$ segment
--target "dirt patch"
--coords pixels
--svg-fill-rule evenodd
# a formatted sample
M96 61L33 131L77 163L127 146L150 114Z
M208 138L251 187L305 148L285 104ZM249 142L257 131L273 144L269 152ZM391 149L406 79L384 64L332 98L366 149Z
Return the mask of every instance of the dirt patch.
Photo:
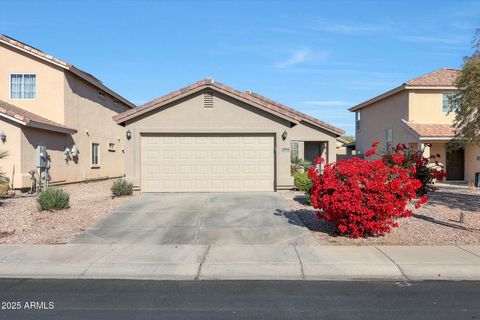
M18 197L3 200L0 209L0 243L13 244L27 243L32 244L42 244L65 243L72 239L90 226L96 223L136 195L112 199L110 190L113 180L104 181L74 184L59 187L70 193L70 208L65 210L49 212L45 211L39 213L37 206L36 197Z
M338 245L445 245L480 244L480 191L471 191L467 189L442 187L441 189L430 195L430 201L422 207L414 211L413 217L398 219L399 227L394 229L388 234L384 236L355 239L351 239L347 237L334 235L335 226L316 217L316 211L313 207L306 205L304 196L300 193L291 194L286 197L292 211L298 215L305 224L323 244ZM459 222L463 211L463 223Z

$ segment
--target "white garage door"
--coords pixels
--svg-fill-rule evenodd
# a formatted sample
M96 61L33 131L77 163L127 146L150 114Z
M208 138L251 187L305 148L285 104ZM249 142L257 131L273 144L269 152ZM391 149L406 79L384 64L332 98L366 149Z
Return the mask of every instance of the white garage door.
M194 192L273 191L274 185L274 141L272 135L197 135L165 135L143 136L141 143L141 161L142 179L141 183L143 192Z

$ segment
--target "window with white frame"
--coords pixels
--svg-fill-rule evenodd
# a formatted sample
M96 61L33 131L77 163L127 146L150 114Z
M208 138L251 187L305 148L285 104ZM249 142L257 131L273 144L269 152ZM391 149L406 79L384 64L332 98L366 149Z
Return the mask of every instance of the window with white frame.
M360 129L360 125L361 115L360 111L356 111L355 114L355 119L356 131L359 131Z
M291 159L295 159L294 158L299 156L299 145L297 141L291 141Z
M386 149L387 151L391 149L393 140L393 131L390 127L389 129L386 129Z
M451 111L451 107L452 107L450 99L452 98L453 94L454 93L443 93L442 96L442 112L447 113Z
M91 146L91 165L94 166L99 166L99 144L97 143L92 143Z
M10 99L36 99L36 74L10 74Z

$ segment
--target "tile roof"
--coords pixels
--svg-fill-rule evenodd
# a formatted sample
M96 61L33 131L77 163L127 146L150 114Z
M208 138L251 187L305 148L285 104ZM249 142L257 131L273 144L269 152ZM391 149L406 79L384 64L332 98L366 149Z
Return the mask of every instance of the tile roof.
M338 135L344 134L343 130L315 118L307 115L294 109L256 93L249 91L240 91L216 81L210 78L206 78L189 85L185 87L172 92L146 103L134 109L128 110L113 117L117 123L122 123L128 118L132 118L136 114L142 113L159 106L181 95L202 87L211 87L226 92L243 99L260 106L274 113L276 113L298 121L305 121L332 132Z
M107 92L111 95L125 103L128 107L132 108L137 107L133 103L124 98L107 87L98 79L89 73L84 71L65 61L57 58L42 51L24 43L20 41L0 33L0 41L8 44L21 50L41 58L59 66L70 71L74 73L85 80L89 82L98 88Z
M456 69L448 68L442 68L422 76L413 79L408 81L397 87L363 102L360 103L348 109L353 112L368 106L374 103L384 99L400 92L407 89L415 89L415 87L429 87L433 88L438 87L455 87L455 81L459 74L460 70Z
M459 74L460 70L448 68L442 68L427 74L405 82L406 86L454 86L456 79Z
M409 122L403 119L402 120L403 124L406 126L408 130L414 134L419 138L431 138L435 137L442 138L452 138L455 134L455 129L451 125L447 124L431 124L421 123Z
M27 126L38 127L38 124L43 125L47 129L53 131L58 131L71 134L77 132L77 130L69 128L65 126L38 115L8 103L4 101L0 100L0 116L8 117L23 123Z

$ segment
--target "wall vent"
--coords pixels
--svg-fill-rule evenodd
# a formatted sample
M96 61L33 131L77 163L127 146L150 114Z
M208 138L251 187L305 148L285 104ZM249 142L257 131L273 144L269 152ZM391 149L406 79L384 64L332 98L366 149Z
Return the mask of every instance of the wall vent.
M207 91L205 92L204 93L204 108L213 108L213 92Z

